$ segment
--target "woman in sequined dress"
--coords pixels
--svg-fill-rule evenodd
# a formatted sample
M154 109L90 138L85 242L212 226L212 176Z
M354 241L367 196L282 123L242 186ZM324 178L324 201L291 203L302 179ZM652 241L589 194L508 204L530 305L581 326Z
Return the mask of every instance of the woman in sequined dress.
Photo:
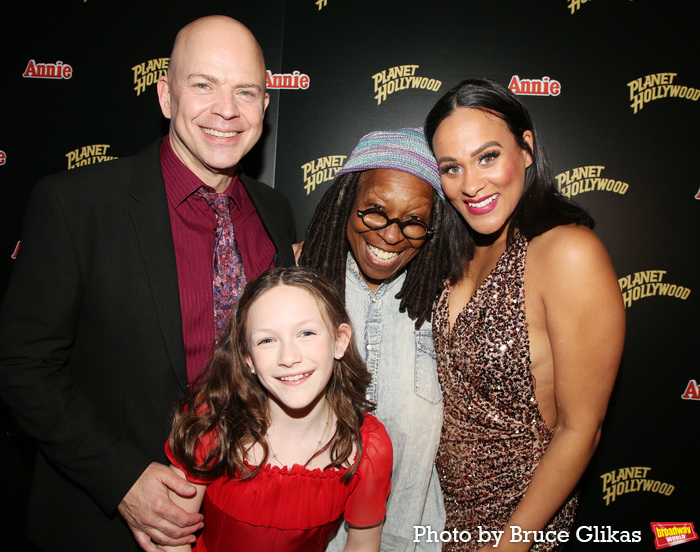
M624 339L625 313L615 272L605 248L592 231L593 219L558 193L548 161L525 105L505 87L488 80L466 80L440 99L426 119L426 135L438 161L444 194L467 224L471 253L453 261L454 273L435 307L434 318L438 371L444 399L444 421L437 463L446 504L448 530L458 537L445 545L444 550L490 550L495 538L485 544L485 531L504 531L497 550L551 550L562 544L554 531L570 530L577 503L575 489L600 439L601 428L621 357ZM524 531L542 531L523 541Z

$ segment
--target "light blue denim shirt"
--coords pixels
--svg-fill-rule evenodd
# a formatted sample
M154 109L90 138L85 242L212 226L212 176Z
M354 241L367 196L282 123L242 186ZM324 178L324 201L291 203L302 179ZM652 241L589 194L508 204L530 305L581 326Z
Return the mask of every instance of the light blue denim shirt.
M405 272L389 282L382 283L373 295L363 279L352 256L348 255L346 270L346 304L353 326L355 341L372 375L372 381L367 391L369 399L378 405L374 414L385 426L392 442L394 454L391 491L387 504L387 513L382 534L381 551L441 550L441 543L415 542L416 526L429 526L439 534L444 528L445 515L438 477L434 467L434 459L439 441L442 422L442 396L436 372L436 356L433 345L431 324L425 322L418 331L408 314L399 312L400 301L395 298L405 279ZM328 546L328 552L342 552L346 537L343 523L337 535Z

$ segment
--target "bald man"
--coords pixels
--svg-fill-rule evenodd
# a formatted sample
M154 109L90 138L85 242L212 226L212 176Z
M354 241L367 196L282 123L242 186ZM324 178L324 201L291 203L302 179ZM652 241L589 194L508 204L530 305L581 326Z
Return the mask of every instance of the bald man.
M289 203L281 194L241 173L240 161L259 140L269 97L265 89L265 66L260 46L247 28L229 17L217 16L196 20L177 33L167 76L157 84L160 108L171 124L167 137L133 157L77 169L45 179L35 187L25 219L21 249L0 314L0 392L22 427L40 444L28 517L29 538L46 551L105 551L158 550L157 544L178 545L193 541L192 533L202 526L201 515L185 513L168 499L168 489L187 496L195 489L167 468L164 450L173 405L205 368L215 339L213 268L218 216L203 195L216 193L225 196L245 276L249 280L271 267L293 265L294 221Z

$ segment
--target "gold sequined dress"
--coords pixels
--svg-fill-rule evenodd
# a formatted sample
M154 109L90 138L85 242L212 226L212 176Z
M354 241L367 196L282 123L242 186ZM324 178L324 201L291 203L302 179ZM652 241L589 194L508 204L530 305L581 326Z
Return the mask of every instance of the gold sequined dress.
M444 399L444 423L436 462L445 500L448 531L468 531L472 538L470 542L447 542L442 550L471 551L485 544L477 542L480 525L484 531L502 530L525 492L534 471L551 440L553 432L544 422L535 397L533 380L530 370L530 349L524 302L524 272L528 241L517 236L460 314L450 332L448 315L449 285L443 292L436 306L433 319L435 346L438 357L438 371ZM578 498L571 497L544 530L570 530ZM558 542L533 545L532 550L555 550Z

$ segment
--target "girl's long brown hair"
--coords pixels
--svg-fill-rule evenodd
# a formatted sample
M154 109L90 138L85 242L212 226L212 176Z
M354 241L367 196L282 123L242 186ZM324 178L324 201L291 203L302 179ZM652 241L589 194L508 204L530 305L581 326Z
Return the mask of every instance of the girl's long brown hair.
M307 291L315 298L333 336L341 325L351 323L338 289L312 269L304 267L273 268L247 284L234 310L229 331L216 347L211 361L200 386L180 401L175 412L169 443L172 453L188 472L200 478L215 478L224 476L246 479L255 476L264 463L250 470L244 461L254 444L261 445L266 460L270 451L265 436L269 428L268 395L245 361L247 355L246 322L251 307L262 294L276 286L293 286ZM355 472L362 454L361 428L365 414L374 408L365 395L371 377L352 339L342 359L334 361L332 374L327 387L326 398L337 419L335 436L308 461L330 448L331 463L326 468L339 468L352 464L342 481L348 482ZM213 438L205 459L195 457L198 444L206 435ZM357 450L357 461L352 463L352 451Z

